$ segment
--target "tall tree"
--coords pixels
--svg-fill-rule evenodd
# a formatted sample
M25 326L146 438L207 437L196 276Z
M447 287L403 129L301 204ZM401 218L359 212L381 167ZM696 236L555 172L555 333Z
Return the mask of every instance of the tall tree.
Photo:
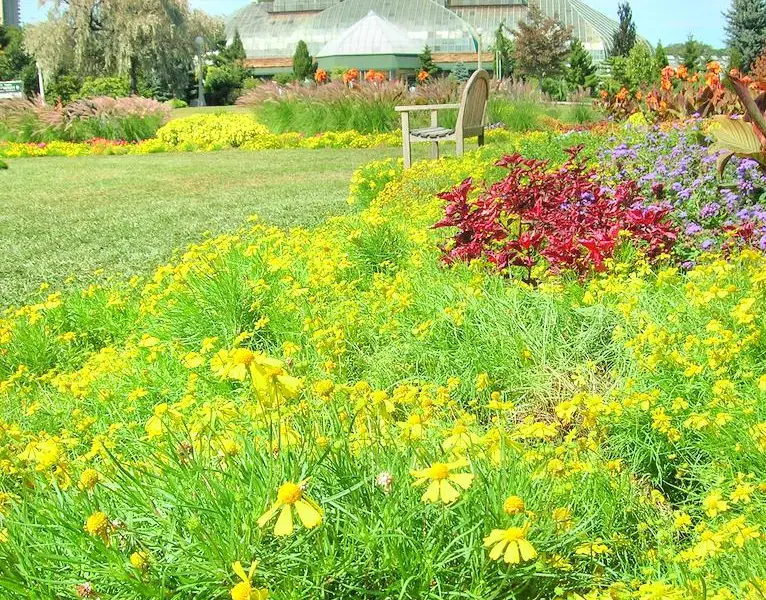
M740 68L748 73L755 61L763 51L766 44L766 0L732 0L731 8L725 12L727 41L732 53L736 55Z
M570 49L569 62L569 67L566 78L568 83L574 87L580 87L593 90L597 84L596 67L593 63L592 57L579 39L573 39Z
M514 57L519 71L523 74L537 78L541 87L545 77L551 77L560 75L565 71L567 59L569 55L569 45L572 38L572 30L554 18L546 17L538 7L531 7L528 21L519 23L515 37L515 50Z
M313 62L306 43L302 40L300 40L297 45L293 58L293 73L295 78L302 81L310 77L313 73Z
M619 26L618 30L614 33L613 40L612 56L618 56L627 57L635 45L637 37L636 26L633 20L632 10L629 2L621 2L618 6Z
M690 73L698 72L702 68L703 48L691 33L684 45L680 58L683 65L687 68Z
M185 89L195 50L193 41L198 35L207 36L211 27L218 28L222 24L198 11L191 11L187 0L41 0L51 7L49 20L35 27L37 31L30 36L29 47L48 72L57 72L67 61L79 75L110 75L116 73L130 76L132 91L137 91L139 78L152 79L174 92Z
M515 70L514 49L514 42L505 33L507 28L503 20L496 31L493 48L496 54L496 77L499 79L506 77L512 76Z
M7 80L20 80L24 82L24 89L27 94L38 92L38 83L34 61L25 51L23 42L24 36L23 31L20 27L0 25L0 81Z
M655 66L658 72L662 71L665 67L669 66L669 62L668 58L667 53L661 41L659 41L655 50L655 54L654 58Z
M247 57L245 49L238 29L236 29L231 43L226 47L222 53L225 60L230 63L243 63Z
M430 75L434 75L439 72L439 67L434 63L430 47L427 44L419 56L420 66L420 70L426 72Z

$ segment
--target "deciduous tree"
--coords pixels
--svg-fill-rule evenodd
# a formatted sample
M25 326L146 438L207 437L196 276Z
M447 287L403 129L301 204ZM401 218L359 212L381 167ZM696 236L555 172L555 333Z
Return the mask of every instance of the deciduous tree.
M572 38L572 30L556 19L545 15L536 7L531 7L528 21L519 23L515 37L515 58L518 70L523 74L537 78L541 86L545 77L554 77L562 74L566 67L566 61L569 55L569 45Z

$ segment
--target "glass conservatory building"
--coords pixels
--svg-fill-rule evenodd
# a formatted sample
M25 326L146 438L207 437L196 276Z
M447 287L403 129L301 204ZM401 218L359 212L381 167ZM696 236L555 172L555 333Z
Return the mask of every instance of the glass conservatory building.
M590 7L582 0L272 0L251 3L235 13L226 24L229 40L239 30L248 58L248 64L261 76L290 71L292 56L299 41L303 40L322 68L351 67L403 72L417 67L416 57L426 45L430 46L435 63L448 70L460 61L469 64L476 61L479 47L487 48L502 23L512 32L520 20L525 19L531 5L536 5L547 15L554 16L572 29L597 62L605 60L618 24ZM486 51L482 57L485 64L491 67L494 56Z

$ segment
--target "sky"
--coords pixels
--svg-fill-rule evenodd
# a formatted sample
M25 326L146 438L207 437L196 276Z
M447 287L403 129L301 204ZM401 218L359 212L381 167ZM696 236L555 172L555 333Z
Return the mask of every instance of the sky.
M654 44L660 40L666 44L684 41L691 32L699 40L717 47L722 47L724 37L722 12L731 5L731 0L633 0L631 4L639 34ZM202 9L212 14L226 15L247 4L247 0L190 0L193 7ZM26 22L33 22L45 18L45 10L39 10L39 0L21 0L22 19ZM618 0L584 0L585 3L616 20Z

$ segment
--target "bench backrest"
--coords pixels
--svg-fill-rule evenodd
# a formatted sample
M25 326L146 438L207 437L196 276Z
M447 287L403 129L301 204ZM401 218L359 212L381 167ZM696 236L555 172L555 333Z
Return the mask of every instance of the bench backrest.
M474 72L466 84L462 96L457 122L457 134L467 137L478 135L482 132L488 103L490 80L487 71L481 69Z

